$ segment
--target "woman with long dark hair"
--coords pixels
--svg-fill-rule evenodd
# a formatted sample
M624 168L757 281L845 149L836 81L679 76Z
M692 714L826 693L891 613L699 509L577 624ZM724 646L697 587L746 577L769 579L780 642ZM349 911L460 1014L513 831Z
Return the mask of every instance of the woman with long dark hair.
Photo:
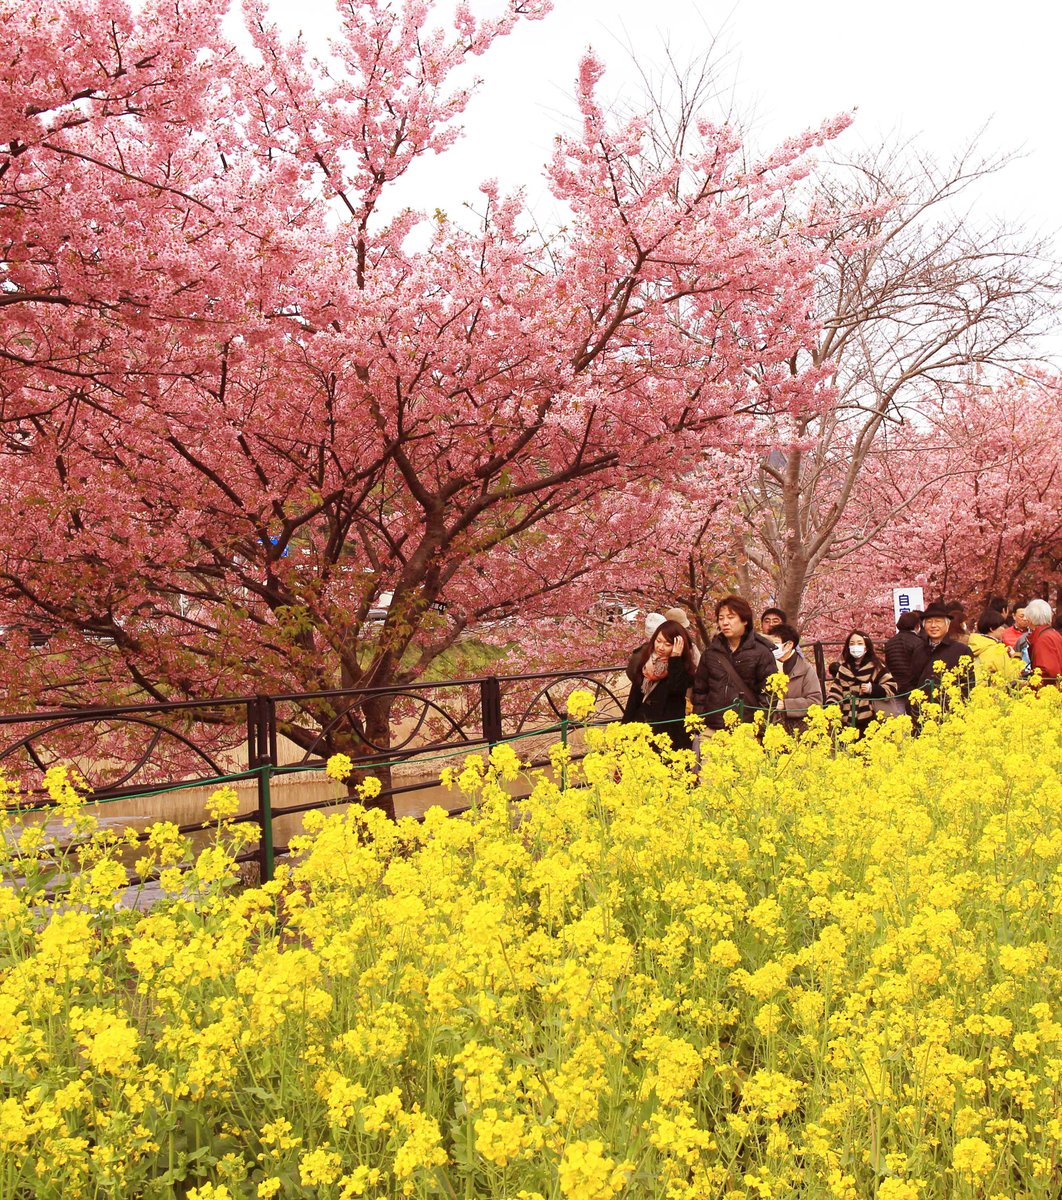
M646 722L652 727L654 734L662 733L667 735L676 749L692 748L692 738L685 728L687 690L692 687L694 675L692 644L689 635L677 621L665 621L638 655L634 666L632 683L622 721L627 722Z
M836 676L828 687L827 702L840 705L846 725L857 727L861 732L875 719L874 699L888 699L896 696L897 686L891 674L877 656L871 638L862 630L853 630L847 637Z

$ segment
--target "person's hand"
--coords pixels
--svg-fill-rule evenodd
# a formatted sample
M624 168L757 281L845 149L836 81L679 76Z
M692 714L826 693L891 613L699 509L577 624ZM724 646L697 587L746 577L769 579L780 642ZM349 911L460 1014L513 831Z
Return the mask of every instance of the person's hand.
M863 694L868 695L872 692L872 684L868 682L861 685L861 690Z
M681 656L684 648L684 638L680 635L675 638L675 639L672 645L671 653L671 657Z

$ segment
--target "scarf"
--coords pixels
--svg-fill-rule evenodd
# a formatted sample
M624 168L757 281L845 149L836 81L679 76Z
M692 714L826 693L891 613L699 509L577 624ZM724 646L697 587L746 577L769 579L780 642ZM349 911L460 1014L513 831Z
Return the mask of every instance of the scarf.
M643 700L648 698L658 682L667 677L670 655L660 658L653 652L642 667L642 686Z

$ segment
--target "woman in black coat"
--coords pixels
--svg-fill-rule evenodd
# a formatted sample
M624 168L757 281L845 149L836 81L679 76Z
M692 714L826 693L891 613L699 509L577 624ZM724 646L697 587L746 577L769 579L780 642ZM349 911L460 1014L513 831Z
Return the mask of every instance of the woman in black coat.
M653 637L640 652L634 667L632 683L622 722L645 722L651 726L654 734L666 733L675 749L692 748L692 738L685 728L686 694L693 684L693 667L692 644L684 628L675 621L667 621L658 627Z
M734 708L744 721L751 721L757 709L767 707L766 685L768 677L779 670L774 654L775 644L756 633L751 606L740 596L728 596L717 602L716 617L720 632L709 644L702 656L695 677L693 701L695 710L705 715L707 727L717 729L724 727L724 709Z

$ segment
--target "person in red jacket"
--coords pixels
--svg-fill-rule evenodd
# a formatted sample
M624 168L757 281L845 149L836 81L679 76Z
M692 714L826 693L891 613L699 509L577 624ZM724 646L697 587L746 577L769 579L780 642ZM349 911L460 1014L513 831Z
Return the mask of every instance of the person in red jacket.
M1004 629L1001 635L1003 641L1009 648L1014 649L1017 643L1029 630L1025 620L1025 608L1028 601L1018 600L1010 610L1009 623Z
M1047 600L1036 599L1030 602L1025 609L1025 620L1029 627L1029 646L1033 670L1039 670L1045 682L1052 682L1062 685L1062 633L1052 627L1053 611Z

